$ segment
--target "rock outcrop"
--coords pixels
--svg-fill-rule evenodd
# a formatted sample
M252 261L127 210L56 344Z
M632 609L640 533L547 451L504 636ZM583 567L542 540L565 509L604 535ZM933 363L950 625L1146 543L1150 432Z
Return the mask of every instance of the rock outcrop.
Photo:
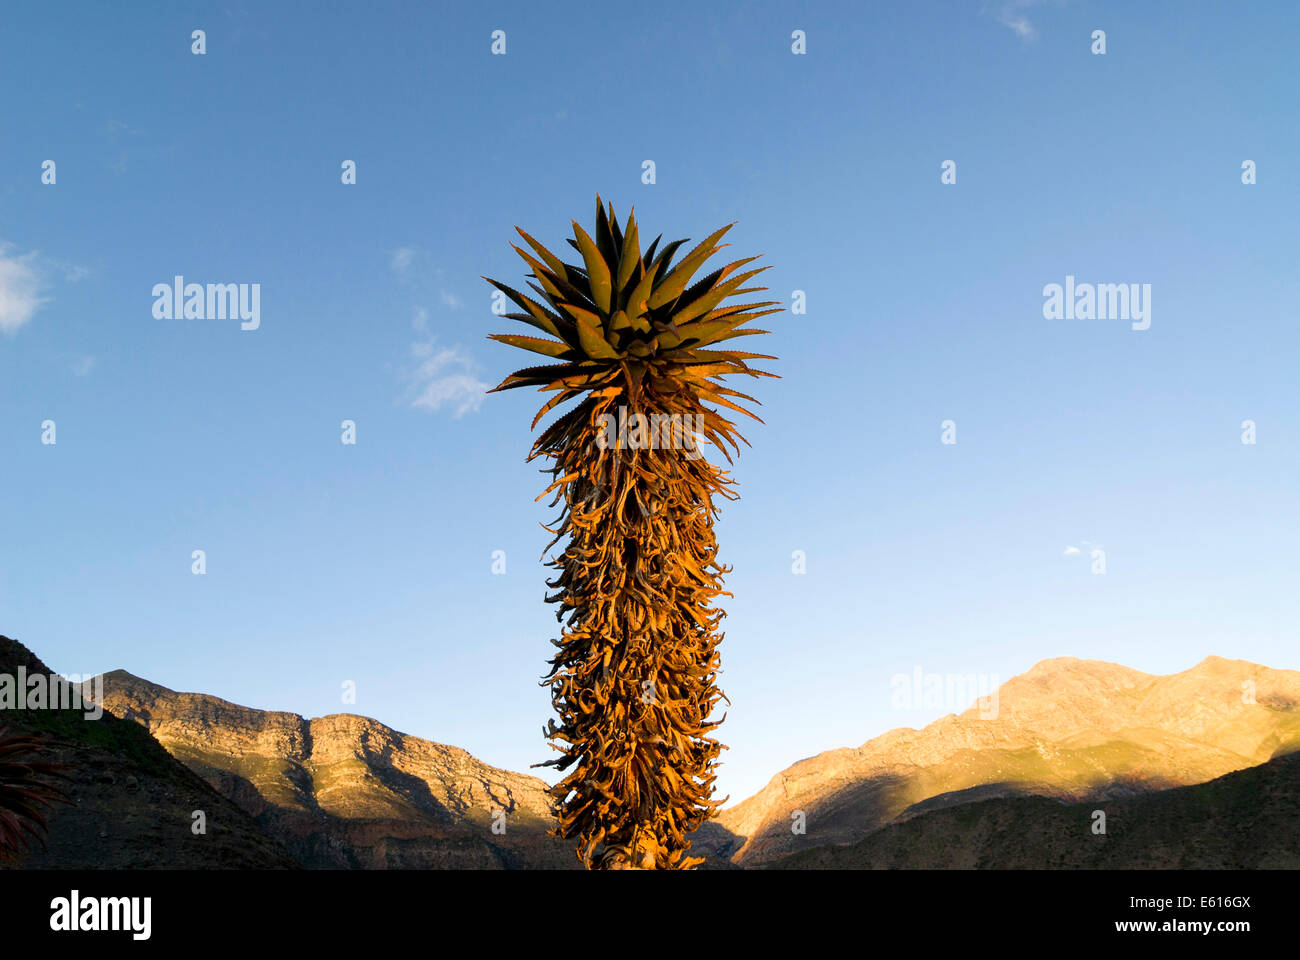
M103 704L108 712L143 727L177 759L243 810L305 866L327 868L565 868L578 866L570 846L546 835L553 822L543 780L485 765L463 749L404 734L368 717L344 714L306 720L297 714L251 709L205 694L176 692L118 669L102 676ZM94 689L93 680L82 687L88 693Z

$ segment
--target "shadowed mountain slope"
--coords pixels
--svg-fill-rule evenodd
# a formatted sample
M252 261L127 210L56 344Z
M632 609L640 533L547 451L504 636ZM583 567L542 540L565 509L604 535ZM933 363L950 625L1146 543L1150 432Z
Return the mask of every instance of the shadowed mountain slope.
M897 728L856 748L835 750L801 761L774 777L760 793L722 812L700 841L714 852L750 866L800 850L855 842L889 823L931 809L995 797L1038 796L1060 800L1115 799L1197 783L1263 763L1287 747L1300 743L1300 671L1276 670L1243 661L1211 657L1185 672L1159 677L1111 663L1073 658L1048 659L1002 685L993 702L942 718L920 730ZM804 835L791 831L792 817L802 811L807 826Z
M283 847L259 828L251 817L171 756L143 727L120 719L105 711L98 719L87 719L85 709L4 709L0 711L0 726L47 737L46 759L67 765L70 805L58 805L46 816L50 827L44 851L38 846L11 866L29 868L126 869L147 868L290 868L297 865ZM0 635L0 674L17 677L20 668L31 675L51 676L51 671L21 643ZM193 811L204 811L206 834L193 833Z
M781 869L1300 869L1300 755L1299 751L1204 783L1124 799L1068 805L1038 797L988 800L937 810L885 827L850 846L817 848L770 861L764 866ZM1106 834L1092 832L1098 808L1105 813Z

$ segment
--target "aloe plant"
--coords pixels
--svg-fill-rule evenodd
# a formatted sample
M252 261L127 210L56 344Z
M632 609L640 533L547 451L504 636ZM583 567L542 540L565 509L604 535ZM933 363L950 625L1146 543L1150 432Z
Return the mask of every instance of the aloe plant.
M701 455L701 443L711 443L728 461L744 439L724 413L733 410L756 420L755 398L723 385L724 376L772 377L749 362L774 357L730 349L740 337L768 332L745 325L781 309L778 301L725 302L766 288L745 285L765 268L744 269L757 257L735 260L691 283L731 226L717 230L673 264L683 239L659 247L660 236L642 253L634 214L623 228L597 195L594 236L574 222L571 243L583 262L565 263L517 226L530 251L513 246L529 268L535 299L501 282L484 277L522 310L505 314L548 336L497 334L492 339L557 361L515 371L491 392L529 387L553 394L533 418L534 429L547 413L570 401L580 401L539 433L528 457L550 460L552 504L564 503L547 550L567 538L562 554L548 562L558 573L548 584L562 633L546 679L560 723L551 720L544 732L561 756L537 765L571 771L553 788L559 836L576 840L577 857L590 869L681 869L695 866L689 835L725 801L713 798L720 743L714 736L713 709L725 696L717 685L722 612L712 601L724 592L713 527L719 510L714 498L736 499L730 475Z
M33 839L45 845L40 833L48 828L42 808L52 808L56 802L69 802L63 789L44 778L69 779L63 772L64 765L38 759L45 748L45 742L34 736L14 734L0 727L0 860L16 858Z

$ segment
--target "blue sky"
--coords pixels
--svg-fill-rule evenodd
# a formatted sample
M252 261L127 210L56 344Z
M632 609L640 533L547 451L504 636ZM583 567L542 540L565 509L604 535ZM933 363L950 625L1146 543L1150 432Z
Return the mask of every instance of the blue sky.
M721 684L731 699L719 787L740 800L796 759L964 708L897 709L889 681L897 674L975 674L1003 681L1045 658L1072 654L1173 673L1213 654L1299 668L1297 314L1298 8L1290 4L1123 3L755 4L725 10L685 3L618 7L596 20L531 5L355 5L324 12L310 4L57 4L8 10L0 57L0 626L64 673L125 668L168 686L311 716L355 711L518 771L551 756L539 731L551 712L541 678L557 625L544 601L542 476L526 463L533 394L481 395L521 361L485 335L516 330L492 314L484 273L518 285L526 269L509 247L517 223L558 251L572 219L591 221L596 192L642 221L642 235L698 238L734 219L731 254L763 254L774 299L806 291L807 313L766 317L778 379L758 384L764 419L735 468L743 500L725 505L718 533L730 575ZM242 332L236 320L156 320L151 289L179 274L196 283L260 283L260 329ZM1151 284L1151 328L1116 319L1044 320L1043 288L1072 274L1081 282ZM342 420L357 422L357 444L340 443ZM356 161L357 184L340 183L342 161ZM206 54L191 54L192 30L206 30ZM506 31L506 55L490 54L494 29ZM1106 55L1090 53L1094 29L1106 30ZM806 30L807 54L791 53L793 30ZM507 574L492 575L492 551L506 551ZM191 573L193 550L206 551L207 574ZM955 421L957 443L941 444L942 421ZM940 183L943 161L956 162L957 183ZM43 160L56 161L56 183L41 183ZM1257 443L1242 444L1242 421L1255 421ZM1257 183L1242 184L1242 161L1255 162Z

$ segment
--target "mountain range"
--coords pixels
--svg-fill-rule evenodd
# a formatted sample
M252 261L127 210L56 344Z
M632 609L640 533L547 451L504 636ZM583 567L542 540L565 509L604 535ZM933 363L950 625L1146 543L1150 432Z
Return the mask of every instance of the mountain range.
M465 750L400 733L370 718L345 713L308 720L296 714L249 709L205 694L179 693L119 670L102 675L103 705L108 712L142 726L175 758L204 779L217 793L237 804L304 866L328 868L577 868L574 853L545 833L553 825L544 780L484 765Z
M1160 677L1099 660L1047 659L998 688L995 711L975 707L918 729L894 729L855 748L829 751L791 765L756 795L722 812L694 835L709 868L1215 866L1294 866L1300 857L1300 761L1300 673L1211 656L1187 671ZM486 765L462 749L398 732L373 719L344 713L316 719L244 707L201 693L180 693L117 669L102 676L102 719L88 722L77 711L0 710L0 723L50 736L52 756L72 767L74 803L52 813L48 849L29 854L25 867L219 866L223 867L565 869L579 866L570 845L546 834L553 823L544 780ZM0 673L49 671L24 645L0 636ZM1217 839L1179 842L1179 824ZM1110 819L1106 834L1092 832L1097 809ZM205 811L206 833L191 831L194 811Z
M801 761L778 774L756 795L722 811L701 844L746 866L764 862L801 850L853 843L897 820L907 820L947 807L1000 797L1035 796L1070 802L1113 800L1205 782L1256 765L1300 747L1300 671L1272 669L1244 661L1210 657L1188 670L1170 675L1153 675L1108 662L1070 658L1048 659L999 687L995 711L974 706L960 715L948 715L921 729L896 728L855 748L832 750ZM792 831L792 816L802 811L805 833Z
M39 735L47 741L47 759L66 765L68 805L58 805L46 815L50 828L41 845L30 851L19 865L30 868L130 869L155 867L257 869L293 868L298 865L279 842L265 834L244 810L212 789L202 778L178 761L143 727L105 711L99 719L88 720L81 709L8 709L0 711L0 724L13 731ZM0 635L0 674L51 675L49 668L23 645ZM193 812L200 811L206 816L206 833L195 834Z

